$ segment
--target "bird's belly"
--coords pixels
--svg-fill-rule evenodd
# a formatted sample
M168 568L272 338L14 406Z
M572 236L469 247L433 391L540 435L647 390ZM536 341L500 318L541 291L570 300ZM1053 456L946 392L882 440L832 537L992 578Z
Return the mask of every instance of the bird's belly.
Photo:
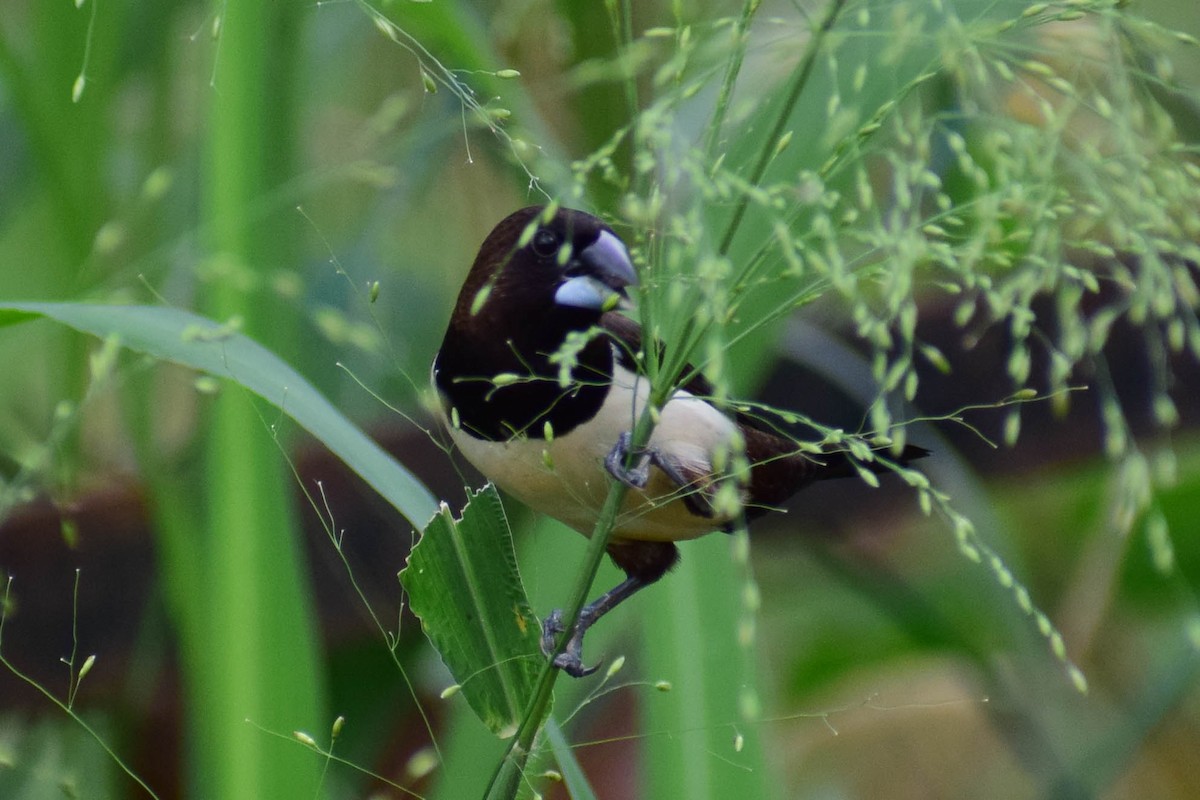
M465 458L494 483L535 510L549 515L590 537L611 483L603 462L621 434L632 429L646 401L645 383L618 369L611 393L596 416L565 434L551 439L520 437L501 442L478 439L462 431L451 429L452 437ZM655 466L644 489L629 489L613 533L618 538L659 541L674 541L695 538L716 529L729 520L700 516L679 499L680 487ZM734 424L712 405L681 390L665 405L649 445L696 474L710 474L712 454L727 445L734 432Z

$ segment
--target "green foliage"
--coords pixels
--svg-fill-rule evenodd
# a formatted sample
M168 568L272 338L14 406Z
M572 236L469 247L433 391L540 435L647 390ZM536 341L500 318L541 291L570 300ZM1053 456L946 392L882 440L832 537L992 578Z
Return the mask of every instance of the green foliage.
M72 720L53 720L25 721L14 715L0 718L0 793L12 800L44 800L83 797L105 800L122 796L118 791L115 767L87 733ZM92 720L105 737L111 736L109 722Z
M426 526L418 543L414 546L400 578L410 598L410 606L456 680L455 691L461 691L487 727L504 738L512 736L531 697L540 662L540 626L525 595L517 569L510 530L496 489L490 484L474 494L457 520L445 504Z
M1198 646L1196 553L1190 539L1197 472L1193 439L1162 434L1188 422L1175 372L1200 358L1200 189L1197 39L1139 15L1194 25L1191 3L1169 0L1135 9L1118 0L835 0L825 3L358 3L196 5L21 2L0 24L0 172L10 177L0 207L0 454L0 518L41 491L65 506L100 479L137 470L152 500L161 576L187 690L187 788L206 797L365 795L369 768L392 735L383 719L321 748L289 733L325 727L328 682L307 565L299 553L278 409L340 456L410 520L424 521L436 504L430 492L349 422L381 414L377 396L419 421L428 364L458 285L483 231L514 206L545 199L602 212L630 243L641 274L637 316L664 347L644 354L658 404L699 368L728 407L763 381L789 318L841 320L871 381L857 427L811 417L802 396L786 408L738 407L797 435L797 449L844 448L866 459L877 446L920 440L939 455L893 480L912 493L910 528L951 534L879 541L858 557L818 546L713 537L686 547L682 569L593 632L599 638L641 623L645 641L625 662L635 679L588 696L538 663L462 646L447 659L465 692L508 662L524 686L499 702L506 728L521 695L533 692L512 754L441 690L369 602L379 647L423 706L447 702L449 721L393 787L434 776L436 797L478 796L497 771L504 794L542 792L549 751L573 796L604 795L572 759L620 697L636 704L641 795L707 797L881 793L866 775L900 775L879 743L855 737L853 698L900 683L902 703L922 706L911 670L930 665L954 673L930 693L991 700L978 715L1000 732L993 752L936 753L923 773L960 781L957 796L1014 795L1014 773L1043 792L1109 794L1122 778L1168 797L1174 788L1135 760L1186 706ZM997 442L1019 446L1033 402L1065 414L1087 403L1099 409L1098 462L984 490L918 419L977 427L977 408L1003 407ZM582 604L602 559L604 527L587 544L544 522L528 541L519 523L516 542L538 609ZM933 372L953 374L998 335L1005 341L983 394L951 409L929 388ZM1149 377L1143 421L1109 368L1114 343L1138 353ZM896 735L898 711L866 704L864 727L925 753L927 715ZM53 775L102 761L58 725L42 727L45 753L65 743ZM449 577L413 592L412 605L434 630L423 592L461 598L472 583ZM838 741L852 766L821 760L817 720L847 725ZM120 348L201 370L230 383L171 382L172 373ZM925 319L946 311L962 349L926 339ZM491 545L508 542L507 519L494 507L478 517ZM334 509L318 504L335 562L347 562ZM523 593L506 556L492 556L499 591ZM535 655L537 624L522 605L526 631L505 653ZM33 313L102 338L92 341L23 322ZM512 625L459 628L462 634L499 635ZM623 644L596 638L588 645L615 654Z
M426 488L332 406L314 387L280 358L239 332L236 325L222 325L182 310L153 307L39 303L1 303L0 326L44 316L119 346L228 380L259 396L287 415L355 469L356 473L411 521L425 518L437 504Z

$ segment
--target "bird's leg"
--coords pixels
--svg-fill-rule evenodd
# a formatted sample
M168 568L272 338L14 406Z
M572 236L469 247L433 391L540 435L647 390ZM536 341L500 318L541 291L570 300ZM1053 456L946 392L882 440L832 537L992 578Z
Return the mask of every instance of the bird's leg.
M555 609L543 623L541 646L547 656L553 655L553 665L577 678L593 674L600 665L584 666L582 660L582 646L584 636L589 628L604 615L650 582L631 576L582 609L571 635L560 652L556 652L558 637L564 629L561 609Z
M553 665L578 678L594 673L598 666L585 667L582 662L582 647L584 635L593 624L619 604L641 589L659 580L678 560L678 551L672 542L613 540L608 544L607 551L612 559L627 575L626 579L582 609L569 638L559 653L558 640L564 629L561 610L554 610L543 623L541 646L544 653L552 658Z

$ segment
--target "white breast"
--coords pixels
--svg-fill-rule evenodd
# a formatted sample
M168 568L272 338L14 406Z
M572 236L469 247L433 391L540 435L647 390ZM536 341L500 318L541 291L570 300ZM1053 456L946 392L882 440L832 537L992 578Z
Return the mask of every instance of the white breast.
M549 443L541 439L517 438L503 443L477 439L462 431L450 428L452 439L467 460L501 488L539 512L550 515L586 535L590 535L608 491L609 479L603 463L622 432L631 431L647 402L649 391L648 381L617 365L611 390L596 416L564 435L554 437ZM649 445L693 473L710 474L713 453L728 445L735 424L708 402L685 391L678 391L662 410ZM718 528L725 520L703 518L691 512L678 497L679 487L654 466L645 490L629 490L613 535L627 539L673 541L694 538Z

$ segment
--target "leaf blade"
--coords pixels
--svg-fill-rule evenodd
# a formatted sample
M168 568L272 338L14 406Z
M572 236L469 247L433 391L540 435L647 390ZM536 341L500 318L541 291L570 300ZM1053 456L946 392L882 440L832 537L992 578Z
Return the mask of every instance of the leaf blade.
M426 487L333 406L314 386L275 354L248 337L208 319L184 310L150 306L121 306L68 303L0 303L0 326L26 321L34 316L50 318L78 331L101 337L119 336L122 346L223 378L230 379L279 408L332 451L418 528L438 504Z
M456 520L446 505L430 520L399 577L410 598L410 607L451 672L473 710L491 730L504 738L513 734L531 695L541 663L539 626L520 579L510 529L496 488L490 483L472 495L460 518Z

